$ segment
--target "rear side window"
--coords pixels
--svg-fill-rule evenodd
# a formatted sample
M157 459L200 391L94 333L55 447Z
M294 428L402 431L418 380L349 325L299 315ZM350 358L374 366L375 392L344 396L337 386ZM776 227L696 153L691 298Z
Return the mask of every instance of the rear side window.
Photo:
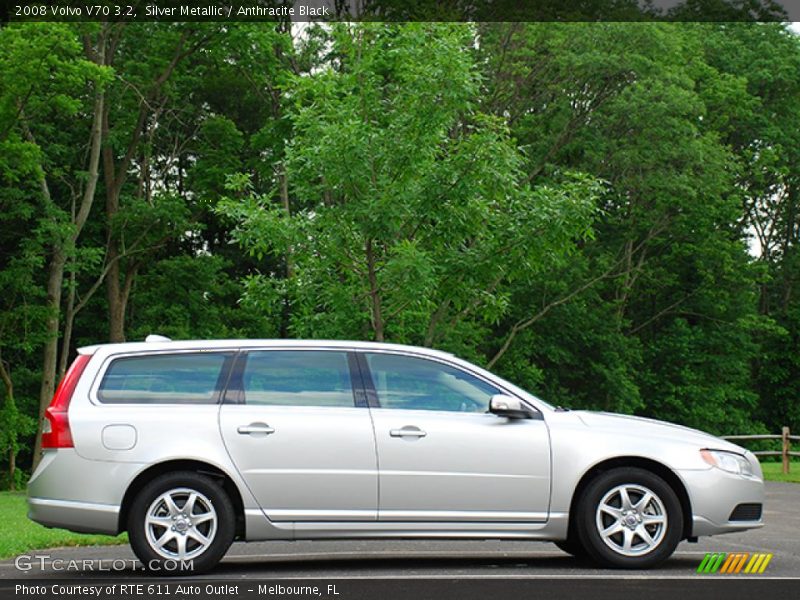
M330 407L354 407L354 399L348 361L346 352L330 351L255 351L249 353L243 375L244 402L249 405L276 405Z
M233 353L186 353L184 354L163 354L138 357L126 357L115 359L106 371L98 391L98 398L102 403L147 404L211 404L217 401L216 393L223 366L227 358L231 357Z

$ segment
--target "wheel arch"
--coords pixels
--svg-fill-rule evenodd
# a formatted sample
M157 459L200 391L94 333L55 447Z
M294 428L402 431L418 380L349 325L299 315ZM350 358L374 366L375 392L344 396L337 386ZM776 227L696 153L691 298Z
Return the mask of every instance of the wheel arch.
M574 532L574 521L577 505L586 487L599 475L613 469L623 467L636 467L649 471L663 479L672 488L679 500L683 517L683 528L681 540L692 536L692 512L690 499L684 483L672 469L662 463L652 459L636 456L621 456L604 460L594 465L583 474L573 492L569 508L568 537L572 536Z
M144 486L155 478L167 473L182 471L189 471L208 476L216 481L221 485L233 504L236 517L236 526L235 539L244 539L246 533L245 528L244 505L240 491L231 477L220 468L202 461L186 459L177 459L154 464L141 472L131 481L126 490L121 504L118 520L118 533L127 531L127 522L130 508L137 493Z

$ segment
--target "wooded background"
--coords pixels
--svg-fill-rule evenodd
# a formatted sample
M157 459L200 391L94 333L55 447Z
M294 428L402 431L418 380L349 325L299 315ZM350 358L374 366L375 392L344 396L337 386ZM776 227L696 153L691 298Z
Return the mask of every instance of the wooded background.
M389 341L437 347L482 364L554 404L652 416L719 433L775 432L784 424L800 431L800 254L800 38L781 23L434 23L313 25L205 23L38 23L0 28L0 445L4 485L22 485L32 464L38 419L79 345L143 339L149 332L183 338L327 338Z

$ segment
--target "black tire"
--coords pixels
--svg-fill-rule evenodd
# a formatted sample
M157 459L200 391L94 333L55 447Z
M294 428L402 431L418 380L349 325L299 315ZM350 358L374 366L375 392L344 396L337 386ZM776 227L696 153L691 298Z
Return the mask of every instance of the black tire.
M553 542L560 550L578 559L584 559L588 557L588 553L576 536L572 536L564 540Z
M131 547L145 568L153 574L172 576L202 573L216 566L232 543L235 533L235 512L232 502L222 487L209 477L188 470L160 475L144 486L132 502L127 522L127 528ZM160 554L151 540L158 536L169 538L162 546ZM192 492L195 499L190 509L193 513L184 519L182 510L188 505ZM169 510L167 502L162 496L168 492L178 512ZM185 566L181 564L179 544L183 544L186 552ZM158 514L151 515L159 524L147 524L146 520L150 511ZM202 536L209 542L203 543L192 536ZM202 519L213 514L212 518ZM168 524L161 525L161 520Z
M623 467L604 472L590 482L578 504L575 524L579 539L591 558L607 568L644 569L656 566L671 556L682 538L683 526L683 514L679 500L673 489L661 478L648 470L632 467ZM597 509L605 498L604 504L612 510L620 509L615 515ZM631 502L623 515L623 489ZM602 536L598 519L606 531L620 531ZM629 549L625 549L626 538L630 538ZM649 501L645 498L647 491L653 495Z

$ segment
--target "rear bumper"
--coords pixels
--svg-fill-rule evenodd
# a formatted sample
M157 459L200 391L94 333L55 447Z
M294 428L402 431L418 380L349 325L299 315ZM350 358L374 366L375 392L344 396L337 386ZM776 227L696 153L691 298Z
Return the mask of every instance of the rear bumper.
M46 526L62 528L81 533L99 533L115 535L120 531L119 515L124 492L142 466L135 463L115 463L88 460L77 454L72 447L45 451L41 461L28 484L29 519Z
M762 480L755 477L744 477L728 473L716 468L700 470L686 470L677 472L685 484L689 494L693 517L692 536L701 536L722 534L762 527L764 523L762 516L756 520L729 520L735 508L741 504L764 504L764 485Z
M57 500L29 497L28 502L29 509L28 518L44 526L63 528L80 533L97 533L114 535L118 533L119 506L75 501Z

